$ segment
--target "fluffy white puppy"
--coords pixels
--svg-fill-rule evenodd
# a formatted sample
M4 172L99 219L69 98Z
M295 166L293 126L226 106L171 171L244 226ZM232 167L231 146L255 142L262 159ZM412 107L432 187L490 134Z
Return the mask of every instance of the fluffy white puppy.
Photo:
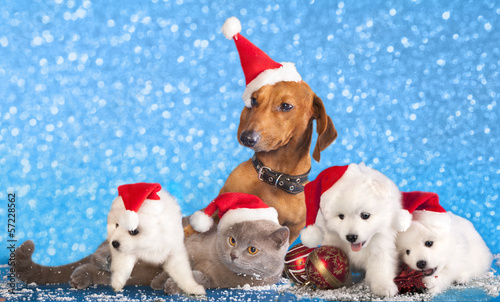
M118 188L119 195L113 202L108 217L107 226L108 232L107 237L111 251L111 285L116 292L122 290L128 279L136 262L141 261L157 264L161 264L163 268L185 293L192 294L205 294L204 287L200 285L194 280L186 249L184 243L184 233L182 225L182 217L180 208L175 199L157 184L152 184L138 183L140 184L125 185Z
M331 245L341 248L347 255L354 270L359 269L365 271L365 280L370 286L373 293L380 296L394 296L398 291L397 285L393 281L397 274L398 256L395 243L397 232L406 229L411 222L411 215L402 208L400 191L392 181L380 172L367 167L363 163L340 167L332 167L319 174L317 179L306 186L307 226L301 233L302 243L310 248L320 245Z
M399 234L397 240L397 248L402 257L403 261L413 269L422 271L424 275L423 280L430 294L438 294L450 286L453 282L466 283L472 278L481 276L490 270L492 259L492 254L483 240L471 222L450 212L442 213L427 211L414 211L414 220L408 230Z

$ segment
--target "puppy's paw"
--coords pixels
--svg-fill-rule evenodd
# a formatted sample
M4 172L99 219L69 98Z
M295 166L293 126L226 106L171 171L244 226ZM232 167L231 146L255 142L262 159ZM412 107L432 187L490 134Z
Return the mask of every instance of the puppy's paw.
M190 287L186 292L187 294L198 295L206 295L206 292L203 286L198 284L195 285Z
M468 283L471 279L471 275L467 273L463 273L459 275L456 281L456 282L460 284L464 284Z
M69 282L70 286L77 289L84 289L88 287L93 284L91 274L86 270L84 266L79 266L81 267L76 268L72 274L71 274Z
M169 295L176 295L182 293L182 291L177 284L172 278L168 278L164 284L164 292Z
M125 282L122 281L117 279L118 278L112 278L111 283L111 285L114 291L117 292L123 291L123 287L125 286Z
M372 282L371 287L371 289L374 295L386 297L392 297L398 293L398 289L397 285L393 282Z
M426 287L428 292L432 295L436 295L440 293L445 289L447 285L442 282L441 281L439 277L437 278L434 276L431 276L423 278L423 281Z

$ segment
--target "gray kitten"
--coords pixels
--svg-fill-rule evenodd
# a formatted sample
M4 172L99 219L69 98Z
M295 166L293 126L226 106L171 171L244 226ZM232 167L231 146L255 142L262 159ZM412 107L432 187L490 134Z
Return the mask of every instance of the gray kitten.
M232 288L245 285L256 286L275 284L281 277L284 265L284 258L289 245L288 239L289 233L288 229L268 220L256 220L237 223L218 232L216 224L208 232L193 234L185 239L185 243L189 256L195 280L206 288ZM31 258L34 248L33 241L26 241L16 251L16 269L19 279L27 283L34 282L38 284L70 283L73 287L81 289L94 284L110 285L110 256L109 245L105 242L99 246L95 253L75 263L54 267L44 266L34 263ZM174 294L180 292L177 286L159 266L143 263L137 263L126 285L150 285L155 289L163 289L168 293Z

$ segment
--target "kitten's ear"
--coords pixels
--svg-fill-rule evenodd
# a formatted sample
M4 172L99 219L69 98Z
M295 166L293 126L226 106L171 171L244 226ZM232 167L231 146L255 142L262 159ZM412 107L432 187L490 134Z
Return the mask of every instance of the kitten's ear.
M286 227L281 227L270 235L270 238L276 242L277 246L278 249L282 247L284 245L288 243L289 237L289 229Z

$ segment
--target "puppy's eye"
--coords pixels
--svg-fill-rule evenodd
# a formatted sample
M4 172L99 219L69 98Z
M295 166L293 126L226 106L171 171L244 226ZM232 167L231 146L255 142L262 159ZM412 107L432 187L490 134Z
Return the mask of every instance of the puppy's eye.
M251 253L249 254L254 255L258 253L259 251L260 250L254 247L251 246L247 248L248 253Z
M233 246L237 245L236 244L236 240L232 237L229 237L229 241L228 239L230 245Z
M118 222L116 225L116 228L120 227L119 226Z
M361 213L360 217L364 220L366 220L370 218L370 214L368 213Z
M345 214L339 214L338 218L339 217L342 221L343 220L345 216L343 215Z
M433 243L433 241L426 241L425 244L426 247L432 247Z
M258 104L256 98L253 98L252 96L251 101L251 107L257 107Z
M406 254L409 255L410 255L410 250L406 250Z
M132 230L130 230L129 233L130 235L134 236L138 234L140 232L136 229Z

